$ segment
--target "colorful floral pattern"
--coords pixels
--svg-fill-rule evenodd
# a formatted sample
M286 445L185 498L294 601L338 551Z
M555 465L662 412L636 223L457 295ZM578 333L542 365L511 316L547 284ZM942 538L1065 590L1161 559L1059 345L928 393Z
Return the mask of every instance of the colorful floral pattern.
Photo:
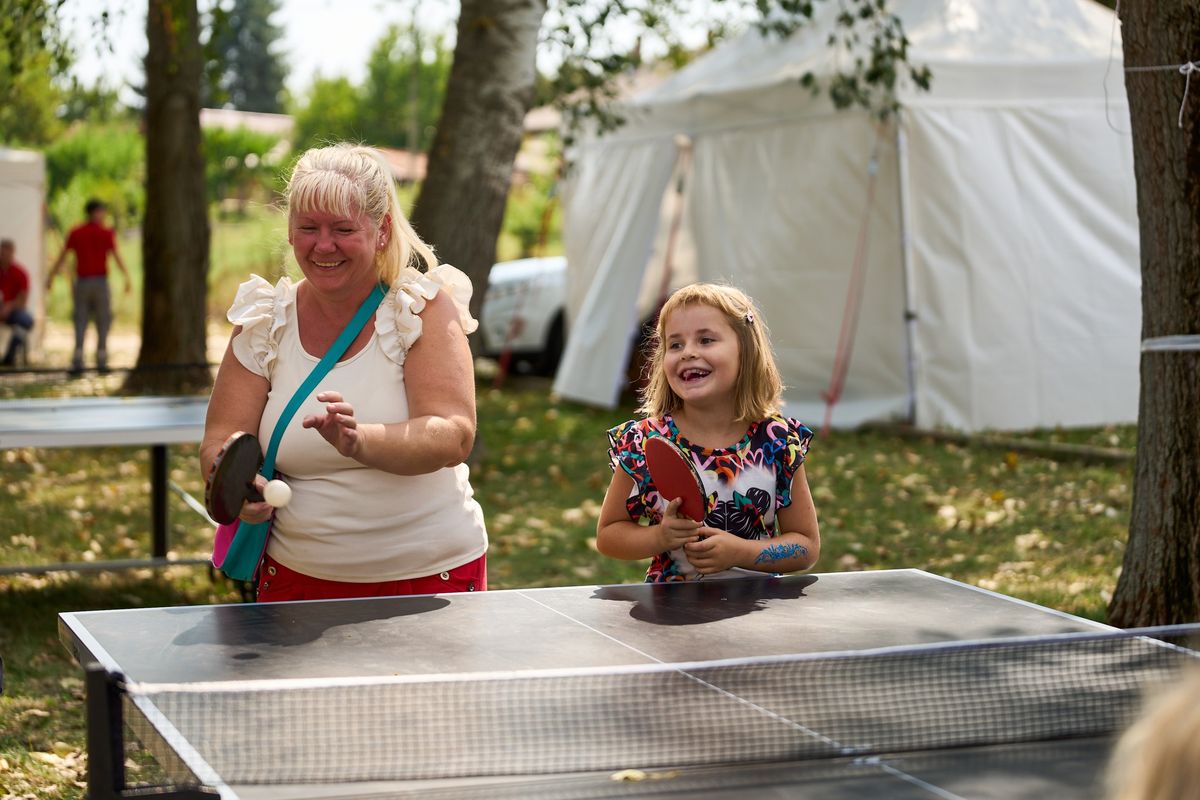
M610 463L613 469L620 468L634 480L634 487L626 502L630 518L641 524L650 525L659 523L667 504L655 486L646 467L643 446L646 439L655 436L667 438L689 455L700 476L707 495L705 524L748 539L765 539L776 536L776 510L791 504L791 483L796 470L804 461L813 432L795 419L779 416L752 423L741 440L728 448L708 449L693 445L680 435L673 419L668 415L662 418L631 420L608 430ZM645 582L665 582L689 579L668 552L653 557Z

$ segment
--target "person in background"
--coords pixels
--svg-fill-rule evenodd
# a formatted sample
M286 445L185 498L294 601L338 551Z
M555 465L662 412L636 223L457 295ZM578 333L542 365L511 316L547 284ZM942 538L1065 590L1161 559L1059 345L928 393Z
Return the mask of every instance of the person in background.
M9 238L2 238L0 242L0 321L9 326L11 333L6 351L0 365L10 367L15 366L18 353L26 349L28 335L34 324L34 320L27 308L29 285L28 272L14 260L15 252L15 242Z
M83 370L84 339L89 322L94 320L97 334L96 367L102 372L107 372L107 338L112 320L111 296L108 279L108 258L110 253L124 277L126 295L131 291L130 275L118 251L115 232L105 225L107 208L103 202L92 198L85 205L86 221L71 230L61 251L47 275L47 290L64 263L68 252L74 253L76 279L73 285L73 314L75 341L71 371L76 374Z
M474 371L467 335L478 327L468 310L472 287L464 273L438 261L402 215L391 172L379 154L367 147L340 144L306 151L297 162L286 188L288 238L303 281L282 277L274 287L257 275L241 286L227 316L235 327L212 392L201 451L203 474L209 475L226 438L239 431L253 432L265 448L286 406L367 299L381 286L385 295L369 321L288 422L278 450L275 476L291 486L291 502L275 511L265 556L259 567L258 601L262 602L486 590L487 539L482 510L474 498L466 463L476 432ZM264 502L244 504L240 520L256 524L271 519L272 509Z

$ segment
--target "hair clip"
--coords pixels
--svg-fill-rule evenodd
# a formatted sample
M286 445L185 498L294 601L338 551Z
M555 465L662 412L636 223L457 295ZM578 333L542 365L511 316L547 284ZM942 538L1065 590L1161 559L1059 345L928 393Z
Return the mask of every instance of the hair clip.
M752 325L754 324L754 316L752 312L748 312L744 315L744 319L747 324Z

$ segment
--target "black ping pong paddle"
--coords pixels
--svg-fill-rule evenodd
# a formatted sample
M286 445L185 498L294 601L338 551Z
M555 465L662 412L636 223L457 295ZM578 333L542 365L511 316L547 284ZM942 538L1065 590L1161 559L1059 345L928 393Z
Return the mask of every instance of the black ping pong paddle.
M264 498L254 486L254 479L263 464L263 455L259 441L253 434L239 431L231 435L222 446L211 469L206 483L205 498L206 509L213 520L220 524L229 524L238 518L244 502L262 502Z
M644 450L647 469L660 495L667 501L680 499L679 514L702 524L706 514L706 497L701 479L690 458L666 438L655 436L645 441Z

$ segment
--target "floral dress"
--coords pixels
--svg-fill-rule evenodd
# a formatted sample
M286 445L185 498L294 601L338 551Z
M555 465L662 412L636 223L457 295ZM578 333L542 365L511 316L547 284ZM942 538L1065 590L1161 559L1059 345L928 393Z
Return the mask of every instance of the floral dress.
M704 524L753 541L777 536L776 511L791 504L791 483L796 470L804 461L813 432L797 420L778 415L751 424L741 440L727 448L710 449L694 445L681 436L672 416L627 421L608 431L610 463L614 471L619 467L633 479L634 486L625 504L631 520L644 525L659 524L669 501L660 495L649 474L644 457L644 443L649 437L660 436L671 441L690 457L700 476L706 495L706 513ZM679 550L674 558L668 551L655 556L647 572L646 582L662 582L698 579L691 565L677 561Z

